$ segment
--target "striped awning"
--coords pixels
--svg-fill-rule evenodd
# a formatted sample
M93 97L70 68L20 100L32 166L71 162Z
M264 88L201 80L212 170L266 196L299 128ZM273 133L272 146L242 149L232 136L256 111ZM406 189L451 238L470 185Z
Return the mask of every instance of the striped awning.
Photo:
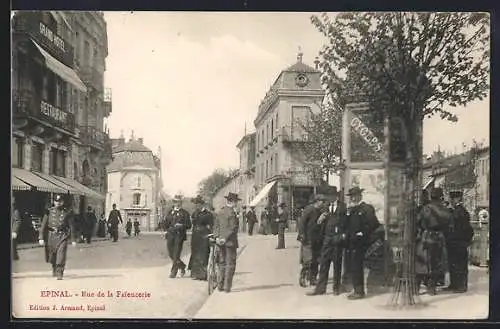
M58 186L66 191L66 193L78 195L79 194L81 194L80 191L69 185L55 178L54 176L35 172L36 175Z
M55 179L60 181L66 184L71 186L80 192L76 194L81 194L87 196L87 197L99 200L104 200L105 198L104 196L97 192L72 179L64 177L57 176L53 176Z
M32 186L22 181L16 177L14 176L12 176L12 182L11 180L12 185L12 189L20 191L31 190Z
M25 183L34 187L39 191L51 193L68 193L59 186L54 184L47 180L39 176L28 170L17 168L12 168L12 177L14 177Z
M430 176L425 178L424 179L423 190L425 190L430 187L434 187L433 182L434 184L435 178L436 177Z

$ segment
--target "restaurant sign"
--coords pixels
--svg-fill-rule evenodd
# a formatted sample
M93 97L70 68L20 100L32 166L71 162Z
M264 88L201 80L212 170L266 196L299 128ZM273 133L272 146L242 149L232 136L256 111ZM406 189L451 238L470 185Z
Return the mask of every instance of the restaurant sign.
M40 113L54 122L60 126L64 127L65 128L71 128L67 126L71 116L66 112L57 107L50 104L42 100L40 103Z

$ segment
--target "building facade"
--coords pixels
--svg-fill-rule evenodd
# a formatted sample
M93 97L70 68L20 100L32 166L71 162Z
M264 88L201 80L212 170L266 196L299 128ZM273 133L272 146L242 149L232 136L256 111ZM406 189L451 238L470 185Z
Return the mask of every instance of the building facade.
M52 204L53 193L64 193L76 214L81 214L87 205L93 205L98 215L104 208L104 188L102 177L90 180L89 178L99 177L103 167L110 158L109 148L105 146L108 139L102 123L111 111L111 100L97 96L99 105L94 107L88 99L101 94L104 88L103 82L104 64L94 75L100 84L95 86L83 75L79 62L84 61L92 67L96 61L103 63L107 55L107 39L106 24L101 12L22 11L14 13L12 20L12 132L11 140L12 186L18 207L24 219L28 217L38 218L42 216L44 209ZM99 56L92 57L86 52L78 51L79 40L83 41L93 39ZM77 34L80 29L94 29L98 31L91 36ZM94 155L92 159L87 156L91 149ZM93 134L88 134L89 129L83 128L91 126ZM95 87L101 91L96 92Z
M240 154L239 173L237 178L239 187L239 195L242 200L242 205L248 205L256 195L255 185L256 159L256 134L254 131L253 133L247 134L241 139L237 145Z
M313 193L315 182L305 165L306 160L302 150L302 144L307 142L307 134L303 128L312 115L320 112L324 94L321 84L321 72L317 69L302 63L302 53L299 53L295 64L281 72L259 106L257 117L254 122L256 131L256 141L255 180L254 189L257 195L255 199L251 202L261 210L266 204L283 202L293 209L305 206Z
M152 151L143 145L143 138L134 139L133 136L127 143L122 136L118 139L113 141L113 159L107 168L107 179L106 212L108 216L114 203L121 213L123 220L131 219L132 221L137 218L139 222L142 231L152 231L156 230L163 216L162 180L160 175L161 159L159 155L154 155Z

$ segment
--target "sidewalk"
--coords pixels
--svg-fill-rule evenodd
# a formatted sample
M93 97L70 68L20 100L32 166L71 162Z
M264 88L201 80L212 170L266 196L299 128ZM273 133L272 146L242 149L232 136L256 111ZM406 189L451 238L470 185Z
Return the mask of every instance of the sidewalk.
M299 257L299 247L295 233L286 235L287 250L276 250L276 236L257 236L249 237L247 245L238 260L232 293L228 294L216 291L194 317L201 319L217 318L244 319L404 319L478 319L488 317L489 279L486 269L471 267L469 275L469 291L464 294L449 294L442 292L436 296L420 295L421 300L425 305L418 308L394 310L386 306L391 295L387 294L368 297L362 300L349 301L345 294L335 297L331 292L331 283L327 295L310 297L304 294L313 288L302 288L298 285Z

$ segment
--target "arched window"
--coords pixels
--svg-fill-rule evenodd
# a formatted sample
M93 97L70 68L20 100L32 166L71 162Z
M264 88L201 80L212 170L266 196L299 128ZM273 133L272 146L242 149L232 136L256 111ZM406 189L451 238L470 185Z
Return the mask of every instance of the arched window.
M133 205L140 205L141 194L139 193L134 193L133 196Z
M139 175L137 178L137 187L141 187L141 178Z

